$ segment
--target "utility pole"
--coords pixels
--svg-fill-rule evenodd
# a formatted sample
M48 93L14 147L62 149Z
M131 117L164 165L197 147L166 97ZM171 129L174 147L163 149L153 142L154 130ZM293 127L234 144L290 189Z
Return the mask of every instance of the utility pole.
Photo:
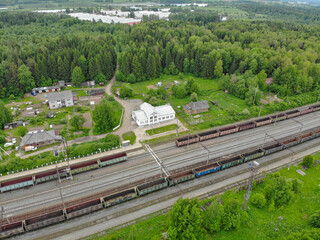
M256 87L255 94L254 96L252 105L254 105L254 103L255 101L258 88L259 87Z
M202 147L202 148L206 150L208 154L207 155L207 165L209 162L209 158L210 152L208 148L200 142L198 142Z
M65 203L63 197L61 189L61 182L60 175L58 170L58 166L56 164L56 169L58 178L58 182L57 182L59 190L60 196L62 203L64 211L65 211L66 207L65 208Z
M274 127L275 126L278 120L279 111L278 113L277 111L276 119L274 123Z
M317 102L319 102L320 96L320 92L317 100Z
M262 108L262 106L261 104L259 113L258 117L260 117L261 112Z
M176 130L176 136L178 136L178 119L177 117Z
M254 178L254 177L258 172L258 168L260 164L258 162L254 161L251 163L249 163L250 171L250 176L248 180L247 187L247 191L244 197L244 201L242 207L243 210L245 210L247 209L247 205L249 201L251 194L252 190L252 186Z

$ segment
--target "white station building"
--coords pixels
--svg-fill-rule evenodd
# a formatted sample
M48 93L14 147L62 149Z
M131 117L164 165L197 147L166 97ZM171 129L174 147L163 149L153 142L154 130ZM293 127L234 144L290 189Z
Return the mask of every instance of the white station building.
M175 112L171 105L166 105L154 107L148 103L142 103L144 104L140 105L140 110L133 111L132 113L132 117L136 122L138 126L145 126L172 120L175 119Z

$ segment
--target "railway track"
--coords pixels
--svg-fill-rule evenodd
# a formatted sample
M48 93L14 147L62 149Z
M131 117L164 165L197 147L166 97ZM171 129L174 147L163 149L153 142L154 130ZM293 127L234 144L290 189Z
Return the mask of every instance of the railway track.
M99 198L110 194L116 192L132 187L137 186L145 182L148 182L156 179L159 178L159 175L155 175L147 179L143 179L139 181L132 182L129 184L120 187L107 189L108 190L101 191L98 193L93 194L74 201L70 201L66 202L65 206L67 207L75 205L82 202ZM58 204L47 207L38 211L27 213L20 215L14 216L14 221L16 221L34 217L42 214L47 213L58 210L62 208L62 204ZM186 170L194 169L197 165L202 165L202 163L198 163L196 164L190 165L186 167L174 170L176 171L174 172L182 172ZM278 159L273 159L275 160L268 162L271 163L280 160ZM224 176L226 179L233 176L229 175ZM24 208L30 208L31 206L29 205ZM37 202L36 204L38 205L41 203ZM142 173L138 173L139 176ZM48 204L48 201L44 202ZM118 181L117 179L113 181ZM101 186L98 187L101 188ZM55 200L57 199L52 199Z
M93 221L88 222L61 231L50 234L44 235L46 236L41 235L41 237L36 239L51 239L61 237L72 233L78 230L83 229L108 221L135 212L139 210L170 199L180 196L180 193L176 191L176 192L169 194L171 195L162 196L156 199L146 202L140 204L135 206L112 214L105 217L100 218ZM204 194L198 196L200 200L217 195L222 193L228 190L236 188L240 189L245 187L249 178L246 178L241 181L234 183L228 185ZM225 180L230 177L234 176L248 172L248 170L241 170L236 172L220 178L215 180L209 180L191 187L183 189L184 194L191 192L196 189L200 189ZM274 172L285 167L302 161L302 159L297 159L290 163L286 163L282 165L269 170L264 173L269 173ZM279 160L279 157L262 164L262 166L266 166L271 164ZM171 209L171 205L170 207L165 208L157 212L162 213L166 212ZM134 220L122 224L123 228L124 227L136 222ZM260 174L254 178L257 179L264 174ZM290 155L280 157L281 159L290 156ZM302 152L306 149L302 149L298 152ZM315 147L319 144L314 144ZM121 226L116 227L121 229Z
M122 181L129 180L135 177L145 176L146 174L150 174L159 169L157 167L153 167L138 173L132 174L126 177L119 177L110 182L87 189L82 190L78 191L68 192L64 195L65 198L73 196L79 194L83 194L92 191L96 189L105 188L111 186L115 183ZM178 165L189 161L194 159L196 157L189 157L191 158L186 158L175 161L171 163L167 163L166 166L172 168ZM206 163L206 161L202 161L192 165L188 165L187 167L178 168L173 170L172 173L177 173L186 170L190 169L190 166L195 167L201 166ZM27 205L29 206L24 206L20 207L20 209L16 207L11 209L9 208L5 209L7 213L12 213L18 210L23 210L31 207L31 205ZM34 203L33 206L37 206L42 203L46 203L55 201L60 199L60 197L56 197L50 199L44 200L41 202ZM141 164L130 169L127 169L108 175L107 176L120 175L121 173L129 170L136 169L142 167ZM10 203L14 201L20 201L24 199L23 197L15 200L5 201L1 204ZM109 193L104 191L100 194L95 192L95 195L103 196ZM134 183L130 183L126 185L128 188L132 186L136 186L136 182ZM48 191L46 193L57 192L56 188ZM198 158L206 156L205 152L204 154L197 155ZM114 188L112 188L113 193L116 189L119 191L124 189ZM208 162L210 163L215 161L215 159L212 159ZM280 135L284 132L289 131L286 130L276 135ZM71 187L69 186L62 187L61 189ZM95 178L87 181L93 181L97 179ZM257 142L257 139L250 141L253 142ZM192 149L192 151L198 151L198 149ZM160 174L153 176L158 178ZM26 196L25 199L30 198L30 196ZM149 165L149 163L146 163L142 165ZM97 178L106 177L105 175ZM73 202L74 205L79 202ZM90 195L87 199L91 199ZM244 146L249 143L241 145ZM145 180L146 182L149 178ZM39 194L45 194L43 193L39 193ZM73 185L79 185L78 184ZM225 150L220 150L223 151ZM62 204L57 204L60 205Z

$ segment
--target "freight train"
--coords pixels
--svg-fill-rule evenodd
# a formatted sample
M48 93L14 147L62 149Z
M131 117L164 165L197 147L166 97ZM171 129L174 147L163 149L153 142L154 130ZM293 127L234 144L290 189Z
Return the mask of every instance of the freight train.
M270 143L261 148L248 149L233 155L224 156L212 159L208 162L205 161L201 163L196 167L190 167L190 169L175 173L169 176L152 180L128 189L113 193L103 197L85 201L79 204L57 210L47 213L41 213L37 216L30 217L20 221L6 224L1 224L0 238L7 237L33 230L57 223L99 210L103 208L107 208L142 196L186 181L201 177L208 174L216 172L247 162L251 161L264 156L269 155L295 145L320 137L320 127L304 131L298 134L278 140L277 143Z
M1 193L29 186L57 179L58 177L58 172L60 177L64 177L71 173L72 175L99 168L104 167L121 162L125 161L129 158L125 152L114 154L114 155L98 158L84 162L72 164L71 163L70 168L62 167L57 169L53 169L46 171L23 177L19 177L15 179L11 179L0 183L0 191Z
M311 106L299 109L287 111L288 112L281 113L267 117L263 117L256 120L229 126L213 130L206 131L201 133L186 136L176 139L175 143L179 147L199 142L215 138L234 133L262 126L280 121L288 119L320 110L320 104L316 104Z

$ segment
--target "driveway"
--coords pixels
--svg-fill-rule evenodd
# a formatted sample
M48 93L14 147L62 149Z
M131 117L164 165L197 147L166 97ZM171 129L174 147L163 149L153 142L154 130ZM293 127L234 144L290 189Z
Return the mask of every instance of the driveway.
M114 132L113 133L119 135L122 140L122 134L128 132L128 131L132 131L138 127L136 123L132 120L131 115L132 111L135 110L139 109L140 105L144 102L140 99L136 99L124 100L119 98L114 95L113 94L111 90L116 78L116 74L114 74L114 75L108 84L105 89L105 91L108 95L112 95L115 99L118 102L123 106L124 110L123 119L121 127ZM115 73L117 72L118 66L117 67Z

